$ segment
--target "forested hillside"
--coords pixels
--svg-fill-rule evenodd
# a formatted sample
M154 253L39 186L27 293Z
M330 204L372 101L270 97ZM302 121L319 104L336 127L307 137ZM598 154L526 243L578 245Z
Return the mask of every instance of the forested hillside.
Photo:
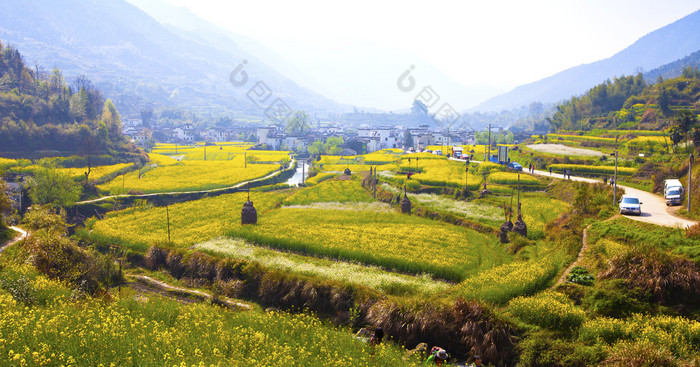
M14 47L0 42L0 138L2 142L0 153L6 156L33 156L87 154L107 154L125 159L139 154L138 150L127 142L121 133L121 117L111 100L105 100L100 90L96 88L88 78L80 76L69 84L57 67L48 73L38 65L31 68L26 65L20 52Z
M697 114L700 109L700 68L686 67L680 77L667 80L660 78L653 84L647 83L641 72L635 76L625 76L607 81L592 88L581 97L574 97L559 106L551 119L550 131L563 130L590 130L596 128L623 129L648 129L655 130L667 128L673 125L677 111L684 109L693 110Z

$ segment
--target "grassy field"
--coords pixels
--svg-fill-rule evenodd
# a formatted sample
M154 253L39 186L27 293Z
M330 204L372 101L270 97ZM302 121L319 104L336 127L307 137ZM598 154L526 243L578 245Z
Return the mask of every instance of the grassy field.
M270 212L258 221L257 226L234 226L227 232L230 237L238 238L275 248L363 263L416 274L428 273L440 278L452 280L461 280L471 273L494 266L508 258L504 250L495 240L472 230L426 219L394 213L374 212L360 212L341 210L283 209Z
M3 357L1 364L10 366L100 366L119 365L152 366L156 365L199 366L363 366L386 365L418 366L418 361L404 360L402 349L387 340L376 348L372 356L369 344L354 337L348 328L336 327L309 314L266 313L259 310L232 312L204 304L185 304L151 295L143 296L128 290L110 302L93 299L74 301L70 300L71 291L62 284L37 275L32 268L12 266L4 269L0 274L4 287L13 291L0 290L0 306L4 310L0 316L0 353ZM41 303L28 303L30 299L16 292L20 286L26 294L33 294Z
M611 253L616 254L623 252L620 246L627 248L638 246L649 247L670 252L676 255L683 255L700 265L700 238L695 237L687 238L684 232L678 229L653 225L624 218L619 218L614 220L598 223L592 226L589 232L591 244L600 242L607 246L598 250L610 258ZM620 245L609 249L610 242Z

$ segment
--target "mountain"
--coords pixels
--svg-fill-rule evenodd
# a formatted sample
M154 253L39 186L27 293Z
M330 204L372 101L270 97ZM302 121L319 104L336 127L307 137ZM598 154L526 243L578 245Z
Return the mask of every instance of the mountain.
M664 79L674 78L682 75L683 72L687 67L696 68L700 67L700 51L697 51L683 58L644 73L645 80L650 83L656 82L659 76L660 76Z
M397 49L365 45L346 45L342 47L332 47L324 54L314 56L313 60L308 60L302 65L296 66L274 51L257 41L243 35L234 33L210 23L194 14L185 7L173 6L162 0L127 0L141 9L174 32L185 37L197 36L199 40L216 48L231 49L232 42L300 85L323 94L337 101L354 104L361 110L369 112L385 113L372 107L381 106L392 109L394 113L410 109L413 100L422 88L429 85L440 96L441 102L446 102L458 109L473 106L505 90L485 86L463 85L444 73L429 62L410 52ZM401 92L396 86L396 79L411 65L415 66L412 73L417 83L417 89L408 93ZM367 55L366 61L357 61L357 55ZM437 110L442 103L433 108ZM310 73L303 72L302 68Z
M631 45L609 58L595 62L574 67L563 71L541 80L517 87L511 91L489 99L475 108L479 111L487 111L517 107L537 101L544 103L560 101L582 93L588 89L612 77L626 75L632 75L643 70L650 70L684 57L700 49L700 10L644 36Z
M196 111L215 115L228 114L241 118L260 119L265 115L265 109L278 99L293 109L304 109L312 113L344 112L350 109L295 83L231 41L214 42L201 35L163 25L135 6L122 0L30 0L24 1L0 0L0 39L19 48L29 64L61 68L69 80L80 74L88 76L117 106L124 115L135 115L145 105L153 103L168 106L185 107ZM247 74L248 82L237 88L229 82L229 75L239 64ZM255 103L246 94L261 93ZM211 46L217 42L221 47Z

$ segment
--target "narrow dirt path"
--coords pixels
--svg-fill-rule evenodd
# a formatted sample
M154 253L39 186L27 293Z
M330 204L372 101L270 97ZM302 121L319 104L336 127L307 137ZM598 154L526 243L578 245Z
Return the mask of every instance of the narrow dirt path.
M192 303L198 301L211 301L214 297L207 292L186 288L173 286L166 283L144 275L127 276L136 280L131 285L135 290L144 292L155 293L168 297L177 299L186 303ZM230 308L240 310L251 310L252 306L243 302L225 297L219 295L217 302L218 302Z
M566 277L570 272L583 258L584 254L588 247L588 230L593 224L589 224L583 231L582 240L582 246L579 252L576 260L569 265L569 266L558 280L550 289L554 289L561 284L566 281Z
M0 253L6 249L8 247L24 239L28 236L28 233L24 230L18 227L14 226L10 226L9 228L19 233L16 237L3 244L0 244Z
M588 247L588 231L593 224L589 224L583 231L582 238L582 246L579 252L576 260L570 264L568 268L567 268L559 279L550 289L553 289L562 283L566 281L566 277L575 266L578 265L583 258L584 254ZM610 221L619 218L623 216L618 214L611 217L603 221L604 222Z

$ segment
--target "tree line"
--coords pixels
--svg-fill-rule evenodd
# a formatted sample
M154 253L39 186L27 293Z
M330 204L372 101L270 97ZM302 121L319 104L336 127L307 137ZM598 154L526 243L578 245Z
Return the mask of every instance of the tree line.
M92 154L112 152L125 149L126 142L121 134L121 118L114 104L110 100L106 100L100 92L86 76L77 76L70 86L59 69L55 68L50 72L46 72L38 66L31 68L27 67L20 52L11 45L5 46L0 41L0 114L2 118L0 126L0 139L3 143L0 150L4 152L23 152L41 150L51 150L75 152L83 150Z
M697 111L700 107L696 97L700 89L700 69L690 66L685 68L679 77L665 80L660 75L654 83L647 83L641 73L633 76L624 76L606 81L592 88L582 96L572 98L557 106L556 111L549 121L551 131L566 130L590 130L594 128L637 128L641 126L647 129L660 129L669 127L675 124L678 111L685 109Z

